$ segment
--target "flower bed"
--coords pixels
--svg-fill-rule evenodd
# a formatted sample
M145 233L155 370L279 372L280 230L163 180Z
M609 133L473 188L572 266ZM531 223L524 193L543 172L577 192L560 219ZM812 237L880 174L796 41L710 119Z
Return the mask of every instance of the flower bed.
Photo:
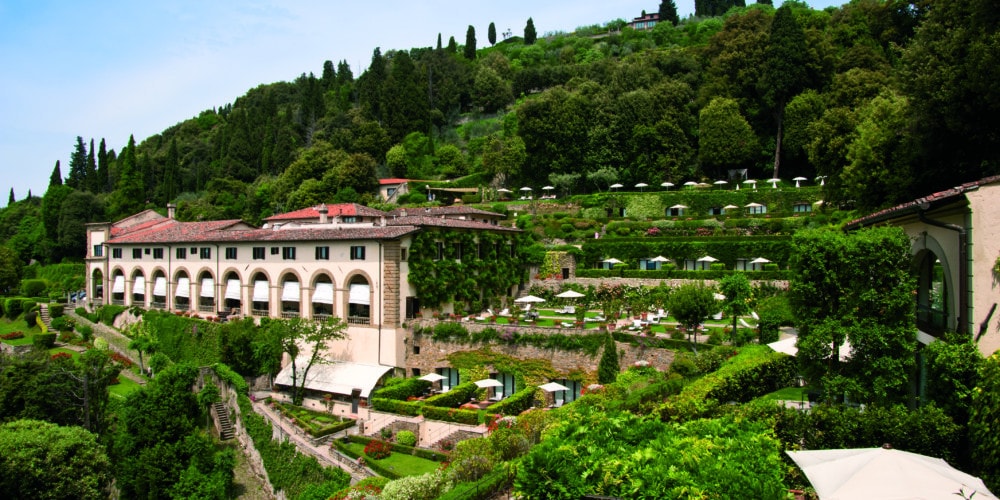
M329 435L354 426L357 422L352 419L346 419L326 413L313 411L302 407L272 402L272 406L280 411L284 417L289 419L298 426L315 438L318 438Z
M26 337L22 331L14 331L3 335L0 335L0 339L7 340L11 340L20 339Z

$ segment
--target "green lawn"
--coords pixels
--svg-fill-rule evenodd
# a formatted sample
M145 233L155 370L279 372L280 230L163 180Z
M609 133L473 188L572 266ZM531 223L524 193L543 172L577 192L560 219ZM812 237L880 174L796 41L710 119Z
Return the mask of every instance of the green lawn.
M77 351L71 349L59 347L60 348L53 348L48 351L50 355L54 355L58 353L66 353L70 355L72 359L76 360L79 359L80 353Z
M28 328L22 317L12 321L3 317L0 321L0 335L10 333L16 331L20 331L25 334L25 338L10 340L2 340L2 342L12 345L30 345L32 342L32 338L35 333L40 333L40 329L36 326Z
M388 457L378 461L380 465L403 476L420 475L437 470L441 465L440 463L415 456L394 452ZM353 452L363 456L365 445L351 442L345 445ZM371 459L366 457L366 461Z
M132 380L123 376L119 376L120 383L115 385L109 386L109 392L111 397L124 398L132 392L140 389L140 385Z
M812 389L808 386L804 387L799 387L787 387L760 397L759 399L769 400L809 401L805 394Z

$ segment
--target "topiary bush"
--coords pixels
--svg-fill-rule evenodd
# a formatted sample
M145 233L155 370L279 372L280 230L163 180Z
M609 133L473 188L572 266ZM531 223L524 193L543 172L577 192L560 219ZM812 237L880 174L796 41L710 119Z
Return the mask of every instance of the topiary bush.
M26 279L21 281L20 290L20 295L28 297L41 297L48 286L47 280L39 279Z
M38 333L33 336L32 342L35 347L42 349L49 349L54 346L57 334L53 333Z
M396 435L396 443L406 446L415 446L417 441L416 435L411 431L405 430L401 430Z
M76 330L80 335L84 342L89 342L93 337L93 328L88 325L80 325L76 327Z
M19 297L13 297L5 299L4 303L4 312L7 318L12 320L15 319L24 312L23 305L23 298Z
M64 312L65 304L49 304L50 318L58 318L64 316Z

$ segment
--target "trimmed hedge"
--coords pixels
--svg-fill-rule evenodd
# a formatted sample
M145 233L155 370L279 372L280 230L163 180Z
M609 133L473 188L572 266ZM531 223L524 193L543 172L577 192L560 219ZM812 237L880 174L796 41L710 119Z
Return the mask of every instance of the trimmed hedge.
M14 320L24 312L23 302L27 299L21 297L10 297L5 300L3 309L7 318Z
M647 270L619 269L615 269L610 270L604 269L577 269L575 273L578 278L616 278L621 277L643 279L678 279L701 280L711 279L716 280L738 272L745 273L751 281L786 280L791 279L793 272L785 270L759 271L711 270Z
M409 397L423 395L431 386L430 382L415 377L404 379L393 379L392 383L375 391L371 395L372 398L379 398L406 401Z
M452 422L471 425L477 425L485 419L483 410L468 410L453 408L446 408L430 406L424 406L422 412L423 416L427 419Z
M535 395L538 388L530 386L488 407L486 411L492 413L499 413L505 415L517 415L530 408L535 405Z
M96 311L99 321L107 325L113 325L115 317L128 309L127 307L121 305L109 304L101 307Z
M449 491L437 499L440 500L487 500L495 497L496 492L503 491L509 488L513 485L515 475L507 472L504 468L498 468L475 482L464 482L458 483Z
M64 316L64 312L65 304L49 304L50 317L54 319Z
M402 401L385 398L379 398L374 397L370 399L373 410L409 416L415 416L420 415L422 406L421 402L414 402Z
M33 336L32 342L35 347L43 349L49 349L54 346L57 335L56 333L38 333Z
M433 396L424 400L425 406L432 406L448 408L453 408L468 402L475 395L479 388L474 382L468 382L451 388L448 392Z
M449 459L449 455L432 450L405 445L397 443L389 443L394 452L411 455L438 462L443 462ZM373 440L378 440L378 438L371 438L364 436L352 434L347 437L350 441L366 445Z

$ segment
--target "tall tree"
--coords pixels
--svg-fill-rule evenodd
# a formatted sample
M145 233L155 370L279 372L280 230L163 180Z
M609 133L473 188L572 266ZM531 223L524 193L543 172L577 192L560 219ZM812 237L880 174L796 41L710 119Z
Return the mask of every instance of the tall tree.
M330 60L325 60L323 66L323 68L320 80L324 91L330 89L336 81L336 74L333 62Z
M457 43L454 37L455 36L450 36L448 45L446 50L450 54L456 54L457 52Z
M809 77L808 72L808 50L806 46L805 35L789 5L783 5L777 11L771 26L768 43L765 53L764 70L757 85L765 103L770 109L776 124L776 135L774 159L773 178L778 178L781 156L785 107L790 100L807 86Z
M105 139L103 137L100 143L97 158L97 174L98 180L97 184L98 188L98 193L105 193L109 191L111 185L110 180L109 155L106 149Z
M488 40L491 46L495 45L497 36L496 33L496 28L494 22L490 22L488 29Z
M752 296L752 289L750 283L744 272L735 272L725 276L719 283L720 292L725 297L723 300L723 309L732 316L732 332L736 333L738 317L745 314L750 310L750 300Z
M66 182L67 185L75 189L85 189L85 183L87 164L87 149L82 136L77 136L77 140L75 149L70 158L70 170Z
M8 203L8 207L16 202L16 201L13 188L11 186L10 190Z
M668 308L670 312L688 332L689 339L695 352L697 352L697 328L709 315L718 310L713 289L701 282L682 285L669 295Z
M606 338L603 352L599 361L598 372L598 382L602 384L609 384L615 382L620 372L620 367L619 358L616 345L613 339L612 335L608 334Z
M163 178L160 184L162 201L169 202L173 201L181 191L181 179L179 155L176 135L171 140L170 146L163 166Z
M143 182L137 159L136 146L134 136L130 135L128 144L118 160L118 179L110 200L112 219L123 217L139 212L144 207L147 196L147 190Z
M107 454L95 435L77 426L61 426L48 422L36 420L17 420L0 425L0 490L6 498L59 498L96 499L107 498L107 489L113 477L112 470Z
M675 26L679 23L679 18L674 0L661 0L659 7L659 22L669 22Z
M476 41L475 28L471 25L469 25L467 31L465 45L463 49L463 54L466 59L470 61L476 59L476 48L477 50Z
M536 41L537 37L537 33L533 21L533 19L529 17L526 23L524 30L524 45L533 45Z
M376 47L373 52L372 58L368 68L360 77L358 87L359 96L362 106L367 112L369 117L378 121L384 120L382 107L383 103L383 87L387 74L386 61L381 52L379 47Z
M59 186L63 185L63 180L61 172L60 163L58 159L55 164L54 168L50 176L50 181L49 186Z
M752 129L740 112L738 104L735 100L724 98L715 98L699 113L699 156L706 165L721 168L729 168L746 167L757 151L757 141Z
M436 50L440 50L439 51L443 49L442 42L442 36L440 32L439 32L437 37Z
M88 152L85 177L85 182L83 188L93 193L99 193L98 187L96 155L94 140L93 137L90 142L90 147Z
M268 333L274 341L280 344L282 352L290 355L293 387L292 398L295 404L301 404L305 394L305 384L309 372L314 365L324 362L324 352L328 347L328 342L338 339L343 338L347 325L338 317L332 316L324 321L316 321L300 318L294 318L289 320L271 321L268 327ZM300 359L302 352L309 353Z

